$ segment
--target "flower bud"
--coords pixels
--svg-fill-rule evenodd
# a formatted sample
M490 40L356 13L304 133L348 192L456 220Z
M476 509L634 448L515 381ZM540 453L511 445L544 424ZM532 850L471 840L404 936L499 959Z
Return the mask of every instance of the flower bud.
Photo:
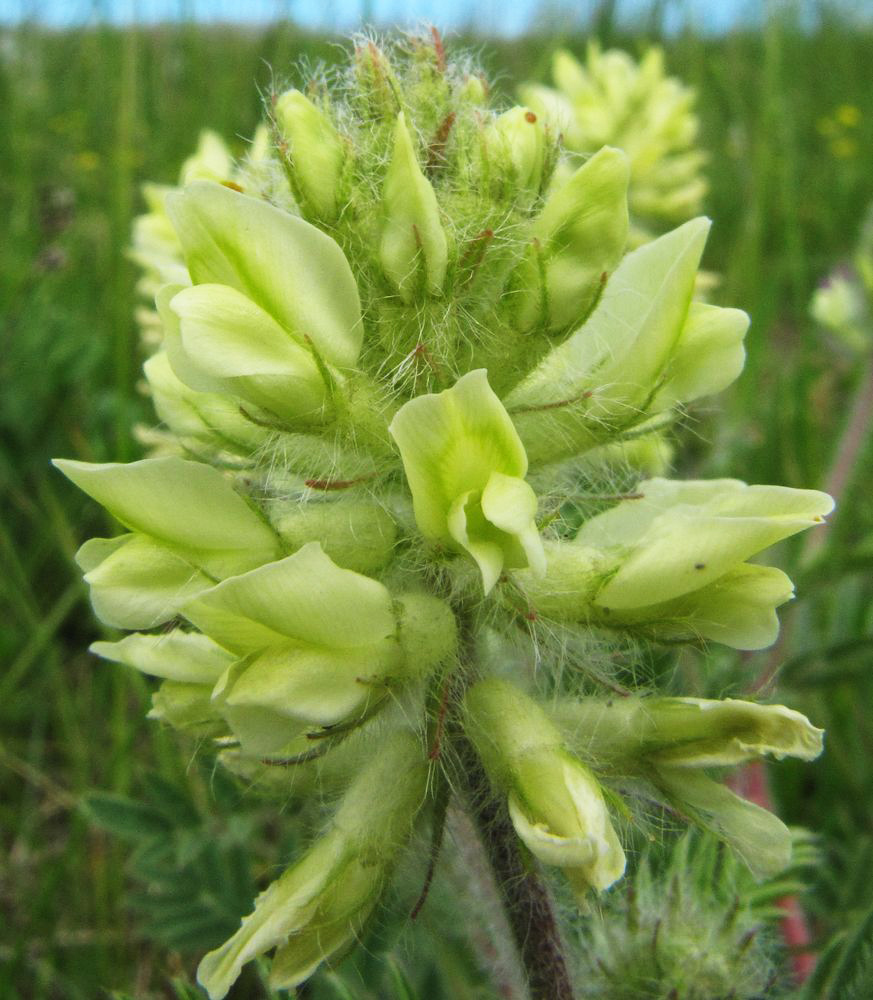
M410 835L412 824L424 797L427 768L418 744L408 733L395 733L378 745L344 796L329 828L281 877L258 896L253 913L243 919L241 927L224 945L205 956L198 969L198 980L213 1000L222 1000L247 962L275 947L270 979L273 988L291 989L310 977L320 964L358 939L380 896L398 853Z
M509 415L488 384L486 372L480 369L463 376L453 387L438 394L425 394L410 400L398 411L389 429L399 448L413 498L416 521L424 536L467 551L479 565L486 595L494 587L504 567L530 566L536 574L545 570L542 543L534 520L537 506L536 496L523 478L527 470L527 458Z
M626 156L619 150L603 149L577 170L570 179L551 194L533 225L531 249L514 278L514 291L509 300L514 323L520 331L539 326L552 330L583 321L600 291L605 276L612 272L623 253L627 237L627 192L628 172Z
M465 80L459 91L458 96L461 101L468 104L476 106L487 104L488 94L488 90L483 78L478 74L472 73L467 75Z
M384 216L379 255L383 270L405 302L412 302L421 290L434 297L442 293L448 258L448 243L440 218L439 208L434 190L421 170L403 112L397 116L392 156L384 182L382 203Z
M561 734L537 704L508 682L491 679L474 684L465 697L466 728L492 781L507 794L510 817L517 833L534 855L544 863L562 868L581 902L589 888L605 890L624 873L625 858L608 813L599 784L587 767L563 749Z
M506 177L512 186L532 196L538 194L543 184L548 145L542 122L534 112L527 108L516 106L500 115L489 128L485 139L489 157L495 162L500 173Z
M574 334L547 354L539 366L509 394L507 406L523 411L517 425L532 461L549 462L574 454L613 435L633 429L676 402L721 390L743 367L742 339L749 323L743 312L691 304L695 277L710 224L707 219L696 219L625 256L617 267L590 317Z
M424 676L455 655L457 648L457 626L454 614L448 603L426 593L406 593L397 598L398 638L410 671Z
M344 145L329 116L299 91L292 89L282 94L276 101L274 115L280 133L288 145L288 162L299 199L308 214L325 223L332 223L338 215L338 196L345 155Z

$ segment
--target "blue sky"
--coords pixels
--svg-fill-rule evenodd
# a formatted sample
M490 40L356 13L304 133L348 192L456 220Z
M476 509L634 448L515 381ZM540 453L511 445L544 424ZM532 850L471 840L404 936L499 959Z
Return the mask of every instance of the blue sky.
M490 33L517 34L535 24L543 9L554 10L558 24L584 24L597 4L592 0L487 0L378 0L191 0L0 0L0 22L14 22L27 17L61 26L84 23L98 19L149 22L187 18L258 23L289 17L311 28L332 28L343 31L353 28L364 18L382 24L411 24L428 20L448 30L469 25ZM715 32L727 30L740 20L755 20L765 5L759 0L667 0L667 24L675 28L690 20L697 28ZM649 0L619 0L619 13L628 20L650 6ZM781 0L771 0L770 6L778 6Z

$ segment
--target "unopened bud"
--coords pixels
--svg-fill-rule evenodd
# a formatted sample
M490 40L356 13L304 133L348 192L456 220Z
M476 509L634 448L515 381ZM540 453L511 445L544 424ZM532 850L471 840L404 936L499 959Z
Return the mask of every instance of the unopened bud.
M274 113L279 131L287 143L290 169L303 208L317 220L327 223L334 222L338 213L338 196L345 155L344 144L328 115L298 90L292 89L281 95L276 102Z
M420 290L434 296L440 295L443 289L448 258L448 246L435 193L420 167L404 115L399 113L395 127L393 151L383 187L383 203L384 221L379 251L381 264L386 275L406 302L411 302Z

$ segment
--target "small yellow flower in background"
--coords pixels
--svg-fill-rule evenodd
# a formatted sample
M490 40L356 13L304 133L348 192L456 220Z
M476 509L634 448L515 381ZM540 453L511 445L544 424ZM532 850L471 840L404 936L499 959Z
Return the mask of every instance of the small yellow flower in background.
M74 164L77 170L84 172L94 172L100 165L100 157L96 152L89 150L78 152L74 158Z
M816 128L820 135L829 140L828 147L830 154L837 159L850 159L858 154L858 146L855 130L859 126L861 119L861 112L857 106L850 104L841 104L835 108L832 114L820 117L816 124Z
M856 106L849 104L842 104L836 110L834 114L835 119L839 124L851 128L856 127L860 124L861 115L860 111Z
M855 156L858 151L858 144L854 139L846 137L840 137L833 140L829 145L830 152L835 157L841 159L847 159Z

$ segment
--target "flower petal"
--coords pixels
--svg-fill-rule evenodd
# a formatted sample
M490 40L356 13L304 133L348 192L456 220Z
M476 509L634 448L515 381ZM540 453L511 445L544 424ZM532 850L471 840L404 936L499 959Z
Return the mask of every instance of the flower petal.
M389 428L399 448L413 497L416 520L421 531L427 536L438 539L448 539L447 520L449 509L461 494L484 488L492 472L496 471L511 476L523 477L528 469L524 449L510 417L488 383L485 369L477 369L463 376L453 387L438 394L425 394L410 400L398 411Z
M233 660L233 656L204 635L175 629L158 635L135 634L127 636L117 642L98 641L91 645L90 650L100 657L135 668L148 675L189 683L214 684Z
M183 191L167 195L167 211L176 227L194 284L213 283L232 286L258 304L299 342L308 338L327 361L342 367L354 365L362 342L362 325L357 285L344 254L336 242L314 226L259 199L248 197L218 184L194 182Z
M262 518L255 513L218 470L201 462L186 461L175 456L142 460L127 464L114 463L94 464L71 460L54 460L55 466L126 526L173 546L196 551L203 568L218 576L244 571L274 558L278 551L278 539Z
M225 648L244 654L275 645L288 645L289 639L330 649L352 649L377 642L395 633L397 627L388 590L379 582L349 570L341 569L326 556L317 542L311 542L289 557L227 580L186 603L182 610L185 617Z

